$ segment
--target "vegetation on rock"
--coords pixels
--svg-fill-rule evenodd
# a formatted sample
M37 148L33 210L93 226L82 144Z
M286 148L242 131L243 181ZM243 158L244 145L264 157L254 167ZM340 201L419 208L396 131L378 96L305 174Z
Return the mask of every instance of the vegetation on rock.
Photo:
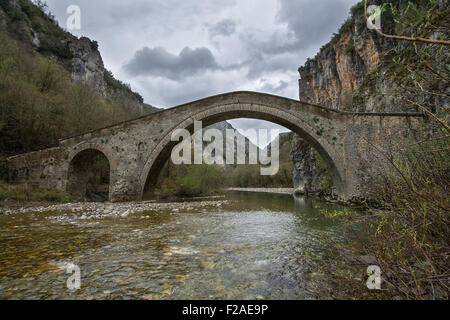
M375 68L364 76L353 94L353 103L367 107L370 101L379 101L381 110L424 112L429 121L422 129L411 132L393 132L384 148L377 150L380 158L389 166L371 176L373 202L366 207L370 214L359 218L368 227L367 236L347 245L355 250L358 255L373 257L382 270L384 298L394 296L411 299L448 299L450 295L450 284L448 278L448 256L450 251L449 230L450 197L449 190L450 172L449 87L450 71L448 63L449 45L430 41L423 41L416 38L448 40L450 32L449 9L447 1L432 0L414 1L390 1L382 5L382 15L389 18L382 21L383 31L396 37L387 37L374 31L365 30L355 38L369 35L380 43L390 43L389 49L382 53L380 61ZM354 276L346 274L336 278L341 286L354 291ZM358 22L364 13L364 1L352 8L353 16L350 21ZM397 135L408 136L408 143L398 144ZM360 227L355 227L352 232L361 236ZM354 26L343 28L344 33L354 30ZM345 213L332 215L345 218ZM310 61L306 68L310 67L316 62ZM337 262L334 257L330 265ZM348 262L347 257L342 256L343 260ZM356 217L348 217L351 222ZM348 254L348 249L341 252ZM352 54L349 49L346 54Z
M10 185L0 181L0 201L8 200L21 201L37 201L60 202L69 202L73 199L67 194L63 192L55 190L37 189L25 184L23 185Z
M56 62L51 59L22 49L21 44L9 37L4 31L0 31L0 81L0 151L4 154L11 154L36 150L56 144L58 139L74 135L105 126L130 118L130 116L119 105L112 101L104 98L82 83L72 81L69 72Z
M129 109L128 103L134 101L143 105L144 113L152 112L156 109L144 104L141 96L133 91L126 85L113 77L109 71L105 70L101 80L106 82L107 89L115 94L103 95L88 83L81 81L73 81L73 63L74 53L68 45L72 42L82 41L60 28L56 20L42 1L32 2L28 0L0 0L0 156L9 155L36 150L56 144L58 139L78 134L133 118L141 115ZM93 50L97 50L97 42L88 40ZM100 57L99 71L103 70L103 64Z

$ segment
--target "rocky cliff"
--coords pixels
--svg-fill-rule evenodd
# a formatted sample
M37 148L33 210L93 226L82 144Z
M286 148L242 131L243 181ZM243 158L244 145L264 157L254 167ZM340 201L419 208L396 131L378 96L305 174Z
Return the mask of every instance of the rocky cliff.
M365 22L362 3L359 3L351 9L351 16L342 26L329 43L323 46L313 59L308 59L304 66L300 67L299 94L301 100L341 110L367 112L380 112L391 111L395 108L391 100L393 89L390 84L382 81L375 83L370 83L374 76L378 76L387 55L391 52L393 45L392 41L378 36L375 32L368 29ZM377 91L376 95L366 95L362 97L365 88L369 86Z
M54 17L43 4L37 5L28 0L0 0L0 28L7 31L10 36L20 41L26 50L35 51L60 63L64 68L70 72L73 80L85 83L104 98L110 99L120 105L127 112L135 116L158 110L144 103L142 97L137 93L132 91L129 86L116 79L104 66L97 42L84 37L78 38L60 28Z
M421 79L412 79L411 74L418 72L426 60L431 59L426 63L435 70L448 70L445 65L438 57L445 61L448 57L439 46L424 48L419 42L416 46L410 42L384 38L374 31L368 29L364 16L364 2L362 1L352 8L348 19L333 36L330 42L323 46L313 59L308 59L306 63L298 69L300 75L299 86L300 100L345 111L364 112L417 112L416 108L405 102L407 98L417 99L418 95L406 90L404 81L409 78L419 83L421 100L428 100L436 105L448 105L448 99L427 95L438 87L441 92L449 92L448 84L443 86L441 81L428 82ZM381 16L381 27L385 34L403 34L409 36L437 37L443 30L439 26L431 27L426 24L426 16L430 14L431 7L443 16L435 23L445 23L449 12L447 0L433 1L415 1L374 0L368 1L368 5L379 5L392 3L393 7L384 7ZM394 18L394 13L402 10L401 22L395 23L398 17ZM409 64L413 69L406 70Z
M390 87L384 83L378 83L379 94L375 96L365 96L366 101L361 101L361 92L370 80L372 73L376 73L384 56L392 46L390 42L377 36L374 32L367 29L363 13L363 5L359 3L351 9L351 15L329 42L323 46L313 59L308 59L306 63L298 69L300 77L299 82L299 94L300 100L345 111L385 111L392 108ZM298 193L318 193L331 194L331 182L324 168L319 165L320 155L305 141L295 134L292 143L292 158L294 163L293 182Z
M84 37L79 38L73 37L66 42L72 56L70 63L71 67L72 80L84 82L104 97L109 98L121 105L130 112L136 115L140 115L157 110L157 109L143 102L143 98L137 93L132 91L129 85L123 83L115 78L109 70L105 69L101 55L99 51L97 42Z
M293 181L296 194L308 195L309 194L317 195L326 197L332 195L332 181L330 175L328 174L326 165L317 152L304 140L295 134L292 140L291 148L292 146L291 155L294 166L293 171Z
M363 1L351 8L351 15L329 42L321 48L318 54L312 59L308 59L304 66L300 67L299 94L301 100L345 111L368 112L384 112L399 111L402 105L404 110L409 108L397 102L396 88L387 71L390 62L394 53L393 48L399 45L395 41L381 37L374 31L368 29L365 21ZM383 30L389 33L393 31L393 25L386 13L382 18ZM372 3L380 5L383 1L372 1Z
M333 36L330 42L323 46L314 58L310 59L298 69L300 77L299 84L299 96L300 100L344 111L363 112L418 112L417 108L406 101L409 99L420 102L439 114L439 105L443 111L448 108L449 100L443 92L450 92L449 86L435 75L433 79L427 75L429 71L421 73L421 68L429 67L435 70L446 70L445 61L449 57L439 51L440 47L423 48L410 42L392 40L380 36L373 30L368 30L364 15L364 2L362 1L352 8L348 19ZM444 21L448 12L447 1L390 1L372 0L368 4L392 3L394 8L386 7L381 16L381 26L384 33L391 34L401 34L430 37L436 36L438 29L434 30L425 23L421 24L429 14L430 6L435 6L434 10L442 13L439 23ZM294 185L301 192L313 192L317 190L330 189L324 184L320 185L317 181L325 181L330 179L322 179L324 172L317 169L317 154L297 135L293 140ZM403 11L402 23L396 23L394 17L399 11ZM422 56L429 59L425 65L418 57ZM406 28L408 17L412 21L410 29Z
M158 109L144 103L142 97L137 93L132 91L128 85L115 78L111 72L105 68L97 43L85 37L78 38L60 28L56 20L43 3L26 0L0 0L0 105L2 112L0 123L0 177L4 171L2 156L31 151L54 145L61 137L74 135L108 125L140 116ZM232 128L226 121L215 125L221 131ZM249 140L245 139L248 151ZM37 125L33 119L39 119Z

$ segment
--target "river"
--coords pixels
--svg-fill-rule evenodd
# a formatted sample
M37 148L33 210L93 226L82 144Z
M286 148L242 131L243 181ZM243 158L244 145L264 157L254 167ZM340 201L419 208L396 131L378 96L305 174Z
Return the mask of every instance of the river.
M67 211L59 212L31 212L12 215L0 215L0 299L312 299L329 297L331 275L319 272L322 255L345 239L342 224L321 214L320 209L343 209L339 206L306 198L294 198L289 195L281 195L237 192L227 194L226 199L221 205L195 206L170 206L148 212L140 212L122 216L96 216L89 218L87 214ZM73 263L80 268L80 289L72 291L68 289L66 283L71 274L67 274L65 268Z

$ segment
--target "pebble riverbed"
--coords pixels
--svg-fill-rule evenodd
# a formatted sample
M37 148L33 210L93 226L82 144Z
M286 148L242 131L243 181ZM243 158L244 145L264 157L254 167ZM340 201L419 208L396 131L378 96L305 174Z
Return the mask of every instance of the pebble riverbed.
M110 217L121 217L125 218L131 214L156 211L171 211L175 212L189 210L199 209L207 207L209 208L214 207L219 208L231 201L225 200L216 200L214 201L177 202L163 203L147 202L113 203L98 203L94 202L90 203L69 203L49 205L16 208L0 207L0 214L7 215L30 213L55 212L75 213L80 215L80 219L92 219Z
M219 198L190 199L185 201L113 203L68 203L64 204L3 201L0 205L0 280L0 299L235 299L299 299L326 298L330 296L330 285L333 275L322 271L323 256L333 254L336 246L343 242L345 234L340 222L320 214L320 210L338 210L340 206L306 198L296 198L289 195L252 192L235 192ZM73 292L67 286L68 272L74 266L79 267L81 274L81 288Z

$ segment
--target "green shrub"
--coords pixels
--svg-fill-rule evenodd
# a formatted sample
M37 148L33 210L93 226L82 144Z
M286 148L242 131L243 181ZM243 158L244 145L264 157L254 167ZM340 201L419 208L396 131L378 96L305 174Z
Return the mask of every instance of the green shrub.
M4 32L0 32L0 97L0 152L11 154L36 150L56 144L58 139L92 130L132 118L132 114L127 113L123 108L113 101L105 99L84 84L72 81L69 72L56 62L42 56L22 50L20 44Z
M39 50L41 52L47 52L52 53L58 57L61 58L65 59L69 59L73 58L73 56L72 52L71 52L67 42L62 42L60 37L57 36L47 35L42 36L44 37L40 37L40 41Z
M351 38L345 47L344 52L348 55L354 52L355 50L354 42L353 38Z
M223 173L224 169L220 166L216 165L208 165L204 164L200 165L174 165L168 162L162 171L157 185L156 194L162 196L176 195L179 196L185 196L208 195L217 193L223 185Z
M121 81L117 79L115 79L111 71L107 70L106 70L104 74L104 79L107 85L114 90L121 90L123 91L130 96L134 97L135 98L142 103L143 103L143 99L141 95L137 93L132 91L129 85L124 83Z
M426 132L417 133L407 146L403 145L394 151L386 151L386 155L393 159L387 171L377 174L372 183L376 187L378 200L384 210L373 210L375 214L371 224L373 236L366 244L366 251L377 257L383 269L392 274L388 280L394 285L397 292L403 296L416 299L435 298L440 299L449 297L447 256L450 248L450 216L450 199L448 191L449 171L450 165L448 132L435 131L432 139Z
M68 202L72 201L71 197L67 194L63 192L57 190L43 189L39 189L33 188L27 184L15 185L11 185L4 182L0 182L0 201L6 200L27 201L38 201L61 202Z

